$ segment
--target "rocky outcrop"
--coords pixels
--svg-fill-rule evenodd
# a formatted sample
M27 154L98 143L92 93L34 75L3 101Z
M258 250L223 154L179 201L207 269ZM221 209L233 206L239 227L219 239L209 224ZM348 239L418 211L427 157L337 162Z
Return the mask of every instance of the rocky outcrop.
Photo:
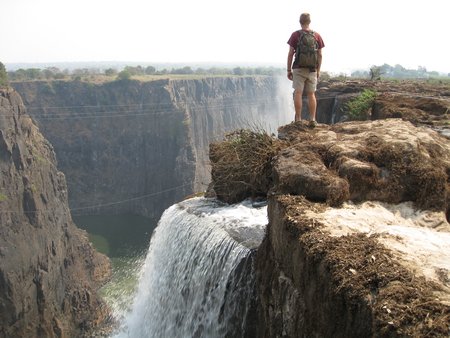
M1 87L0 92L0 164L1 176L0 199L0 336L8 337L81 337L99 327L108 315L108 311L96 290L108 280L110 275L110 264L108 259L94 250L89 242L85 231L76 228L71 218L68 206L68 194L64 174L57 170L55 154L51 145L42 135L27 115L20 96L11 88Z
M446 137L430 129L418 128L409 122L397 119L340 123L331 126L320 124L315 127L294 123L279 128L280 150L270 163L271 170L260 171L266 173L269 222L266 235L257 253L256 268L260 318L259 337L447 337L450 325L450 226L446 217L449 209L450 143ZM249 189L245 197L251 196L251 183L240 182ZM231 169L226 175L231 181L235 176ZM219 160L216 153L211 159ZM211 148L218 150L220 144Z
M23 98L31 116L35 120L43 134L54 146L61 171L65 173L69 189L69 203L73 214L137 213L149 217L157 217L169 206L194 192L204 191L210 178L207 150L210 142L225 132L244 127L261 126L273 130L289 121L287 116L289 100L285 100L278 88L278 79L273 77L215 77L210 78L183 80L173 80L165 79L147 82L131 81L118 81L98 85L80 82L55 81L51 82L18 82L12 84Z
M318 104L316 117L318 122L328 124L332 124L348 120L345 105L365 89L373 91L377 91L379 95L373 106L371 115L369 119L376 119L388 117L403 118L414 123L421 122L428 125L439 125L444 118L440 108L434 109L437 107L446 107L445 112L450 105L450 91L446 83L439 83L434 81L409 79L405 80L385 80L387 81L355 79L347 80L332 79L332 80L319 83L316 95ZM309 112L305 95L302 116L305 119L309 119ZM440 127L445 126L441 124Z
M405 205L400 205L389 211L390 217L384 219L390 206L374 203L368 206L357 206L345 204L339 209L326 207L322 204L309 201L302 196L278 195L269 198L269 223L266 237L258 251L256 267L260 315L259 337L447 337L449 332L450 297L449 286L449 247L445 243L450 237L450 229L443 213L439 214L434 222L429 220L430 212L420 213L432 228L442 224L440 231L411 221L408 226L401 225L399 214ZM402 220L416 219L415 212L407 212ZM353 231L341 231L347 227Z
M424 209L433 208L446 211L450 206L450 190L447 182L450 171L450 156L448 139L429 129L418 129L410 123L397 119L391 119L371 122L352 122L337 124L330 126L321 125L314 129L301 125L290 124L279 129L279 138L288 141L293 145L283 150L275 159L273 165L274 192L285 194L302 195L311 200L324 201L333 206L338 206L348 199L355 201L375 200L393 203L408 201L415 201L419 207Z
M314 129L298 124L290 124L279 129L279 137L291 143L273 161L274 182L269 195L269 222L267 235L258 252L257 267L260 302L260 331L267 337L300 336L331 337L422 337L431 332L438 338L448 335L450 304L449 264L440 260L450 262L450 247L441 247L435 251L420 247L434 244L435 237L444 244L450 237L450 227L445 216L449 208L450 143L448 139L429 129L418 129L410 123L395 119L370 122L349 122L330 126L320 125ZM381 201L388 204L368 204L364 205L364 201ZM415 206L401 204L411 200ZM403 215L397 219L388 215ZM411 210L409 214L401 210ZM422 252L416 256L413 252Z

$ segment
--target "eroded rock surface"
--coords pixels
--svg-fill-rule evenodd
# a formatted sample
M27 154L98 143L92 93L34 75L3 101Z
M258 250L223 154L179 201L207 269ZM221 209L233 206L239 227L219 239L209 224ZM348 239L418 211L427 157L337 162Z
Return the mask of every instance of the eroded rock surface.
M272 170L259 171L268 175L266 188L269 220L266 236L258 250L256 265L260 317L259 336L266 337L448 337L450 326L450 228L447 219L449 204L450 142L447 137L429 128L417 127L410 122L392 118L373 121L340 123L332 125L318 124L315 128L301 123L293 123L279 128L280 150L270 163ZM251 196L253 187L249 182L242 182L239 191L247 190L245 196ZM223 172L231 180L235 177L234 172Z
M400 118L410 121L416 125L430 125L440 128L448 128L449 118L448 113L450 106L450 85L446 83L440 83L435 80L414 80L416 79L372 81L374 80L353 79L342 81L334 79L328 82L319 82L317 94L318 106L316 117L320 123L332 124L348 120L345 105L365 89L375 91L379 94L373 106L369 119L373 120L388 117ZM302 114L303 119L309 119L309 111L305 101Z
M42 135L26 114L25 108L20 97L13 89L2 87L0 91L0 168L1 176L0 199L0 337L77 337L90 336L93 330L101 327L108 314L108 310L96 291L102 285L110 278L110 263L108 258L94 250L88 240L86 232L77 228L72 221L68 205L67 189L64 174L57 170L55 154L51 145Z
M449 204L449 186L447 181L450 173L450 151L448 139L435 131L425 128L417 128L410 123L396 118L376 121L342 123L329 126L320 124L314 129L300 124L290 124L279 129L279 138L290 142L293 145L285 149L276 157L273 164L274 192L285 194L303 195L312 200L323 200L334 207L349 199L354 201L375 200L396 203L407 201L415 201L420 208L433 208L447 211Z
M279 137L290 143L273 161L273 185L269 193L269 223L266 237L258 250L256 271L260 303L260 336L269 337L447 337L450 331L450 228L446 216L449 206L448 180L449 176L450 143L447 138L430 129L418 128L398 118L368 122L349 122L331 126L319 125L315 128L293 123L279 129Z

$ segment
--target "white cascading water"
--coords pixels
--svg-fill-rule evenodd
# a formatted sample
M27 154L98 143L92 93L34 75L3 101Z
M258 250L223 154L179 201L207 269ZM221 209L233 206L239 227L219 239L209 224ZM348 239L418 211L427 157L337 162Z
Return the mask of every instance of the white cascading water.
M130 313L126 314L121 330L116 337L151 338L174 337L254 337L257 320L256 297L252 265L255 250L262 240L267 222L267 207L253 207L250 201L230 206L221 203L214 199L193 198L172 206L165 211L152 237L147 257L140 277L138 290Z

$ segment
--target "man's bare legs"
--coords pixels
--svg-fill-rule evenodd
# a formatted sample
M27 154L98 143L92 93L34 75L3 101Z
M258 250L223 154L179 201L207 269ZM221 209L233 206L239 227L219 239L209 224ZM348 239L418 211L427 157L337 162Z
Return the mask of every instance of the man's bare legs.
M294 93L294 105L296 116L295 120L300 121L301 119L302 105L302 97L303 91L301 90L295 90ZM317 103L315 95L315 93L313 92L306 91L308 98L308 105L310 113L310 121L316 121L316 115Z
M296 115L295 120L296 121L301 121L302 103L302 98L303 90L295 90L294 93L294 106Z
M315 95L315 94L316 93L307 91L308 99L308 105L310 113L310 121L316 121L316 115L317 103Z

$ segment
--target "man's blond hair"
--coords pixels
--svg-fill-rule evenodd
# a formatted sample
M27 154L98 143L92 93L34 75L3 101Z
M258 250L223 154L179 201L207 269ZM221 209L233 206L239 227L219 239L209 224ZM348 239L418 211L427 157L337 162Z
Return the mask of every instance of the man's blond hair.
M308 13L302 13L300 16L300 24L304 25L305 24L309 24L311 22L310 18L310 14Z

